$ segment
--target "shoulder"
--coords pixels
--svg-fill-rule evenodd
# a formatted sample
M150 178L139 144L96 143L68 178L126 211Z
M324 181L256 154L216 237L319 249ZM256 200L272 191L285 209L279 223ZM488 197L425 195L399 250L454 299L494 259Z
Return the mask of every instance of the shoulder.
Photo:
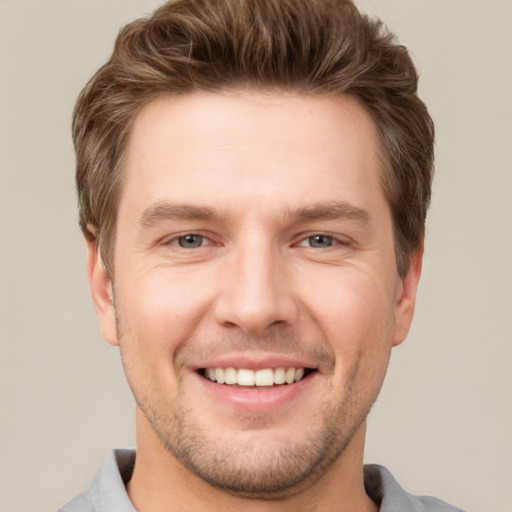
M130 480L135 460L135 450L113 450L106 457L102 468L95 476L89 488L77 496L61 508L58 512L111 512L114 510L123 510L123 512L136 512L129 498L124 485Z
M89 490L86 490L77 496L61 508L60 508L58 512L93 512L93 509Z
M382 466L373 464L365 466L365 485L367 493L375 502L380 504L380 512L463 512L462 510L447 503L437 498L428 496L415 496L408 493L400 486L388 470Z

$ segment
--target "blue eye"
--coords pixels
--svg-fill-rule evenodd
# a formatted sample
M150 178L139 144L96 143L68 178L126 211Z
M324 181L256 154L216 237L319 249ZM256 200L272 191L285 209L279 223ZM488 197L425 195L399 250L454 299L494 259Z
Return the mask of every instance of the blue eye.
M332 236L322 234L319 234L308 237L307 240L310 246L316 248L327 248L333 246L335 242Z
M188 234L178 238L178 245L183 248L191 249L199 247L203 245L204 241L204 237L200 235L194 234Z

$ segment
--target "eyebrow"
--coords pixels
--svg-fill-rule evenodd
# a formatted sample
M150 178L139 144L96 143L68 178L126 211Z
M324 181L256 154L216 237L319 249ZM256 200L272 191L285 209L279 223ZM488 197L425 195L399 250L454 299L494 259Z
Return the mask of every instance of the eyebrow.
M141 227L146 228L152 227L161 221L176 219L193 220L208 220L219 216L211 209L206 207L163 202L149 206L141 215L139 223Z
M291 217L295 218L299 221L334 220L337 219L343 219L354 220L366 223L370 221L371 217L368 211L344 201L332 201L328 202L318 203L301 208L292 213Z
M215 210L207 207L184 204L165 202L161 202L150 206L142 213L139 223L142 228L150 228L162 221L169 220L210 220L218 218L224 219L229 216L226 214L220 214ZM327 202L316 203L294 210L288 210L284 216L297 222L307 222L321 220L347 219L368 223L370 219L370 214L365 210L347 202L341 201L331 201Z

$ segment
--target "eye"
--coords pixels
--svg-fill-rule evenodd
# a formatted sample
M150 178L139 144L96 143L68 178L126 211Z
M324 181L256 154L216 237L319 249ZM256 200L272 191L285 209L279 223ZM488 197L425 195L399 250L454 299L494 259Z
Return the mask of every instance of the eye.
M297 245L305 247L322 248L328 248L336 244L336 240L332 236L324 234L317 234L310 236L305 239Z
M206 239L202 235L194 234L187 234L178 238L177 238L176 242L180 247L188 249L192 249L197 248L202 246L206 243Z

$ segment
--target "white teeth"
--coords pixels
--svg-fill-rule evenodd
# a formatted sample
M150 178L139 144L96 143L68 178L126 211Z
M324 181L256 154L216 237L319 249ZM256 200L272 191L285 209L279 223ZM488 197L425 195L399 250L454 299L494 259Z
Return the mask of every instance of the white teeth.
M286 372L284 368L277 368L274 372L274 383L277 385L284 384L286 381Z
M231 368L226 368L225 373L225 383L229 385L236 384L237 384L238 378L237 373L238 373L236 369L229 367Z
M205 368L205 377L210 380L219 384L246 386L252 386L267 387L275 385L290 384L300 381L304 376L305 370L303 367L297 368L287 368L280 367L275 369L269 368L255 371L250 369L236 369L232 367L224 368L216 367L218 368Z
M255 376L255 386L272 386L274 383L274 373L272 369L265 369L256 371Z
M220 368L216 368L215 370L215 374L217 383L222 384L225 382L225 374L224 369Z
M255 380L255 373L253 370L247 369L239 369L238 372L238 377L237 381L238 385L245 386L254 386Z
M304 368L299 368L295 370L294 381L297 382L301 380L304 375Z

